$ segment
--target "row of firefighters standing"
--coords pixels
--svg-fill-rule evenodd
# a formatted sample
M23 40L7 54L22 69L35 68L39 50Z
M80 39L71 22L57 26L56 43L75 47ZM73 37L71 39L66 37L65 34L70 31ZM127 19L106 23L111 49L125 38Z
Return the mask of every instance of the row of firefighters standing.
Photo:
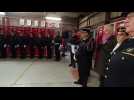
M87 87L88 80L90 76L90 69L92 68L92 64L94 67L93 71L94 70L99 73L100 77L100 86L103 87L125 87L134 86L134 12L130 12L132 13L129 13L124 24L125 24L125 27L118 27L116 33L113 33L113 26L111 25L105 25L103 31L104 32L103 35L105 36L101 37L97 37L95 41L94 40L91 35L91 34L90 30L86 29L82 29L78 32L80 35L80 39L78 39L76 35L73 36L71 40L71 49L72 47L71 54L71 62L70 66L76 68L78 68L79 77L78 77L77 81L73 82L76 84L79 84L83 86L83 87ZM95 63L93 65L92 59L93 60L95 60ZM102 43L100 40L103 40Z
M60 58L59 53L59 49L57 49L62 43L62 39L59 34L58 32L54 39L50 36L52 35L47 34L47 36L42 37L41 34L37 34L39 35L35 37L32 33L28 36L22 33L19 33L19 36L17 33L13 32L9 33L11 34L7 36L6 37L2 31L0 34L0 57L3 58L10 57L14 58L18 57L25 58L28 56L32 58L36 57L43 58L43 57L52 58L53 54L53 47L55 47L55 52L56 60L59 60Z
M119 28L117 33L113 35L112 26L110 25L106 25L103 30L105 35L102 37L101 36L94 40L89 29L82 29L72 36L72 39L70 40L71 46L71 62L70 66L76 68L78 68L79 76L78 80L73 83L77 84L81 84L83 87L87 87L87 83L90 75L90 68L91 70L93 64L94 65L94 69L94 70L100 74L100 82L101 82L100 86L108 87L115 86L134 86L134 12L130 12L132 13L129 13L126 19L125 26L124 28ZM30 56L33 57L33 53L36 49L37 47L40 52L40 57L42 57L42 52L46 51L46 50L43 50L46 46L48 54L47 52L47 57L50 58L52 57L51 53L52 47L51 49L52 43L54 43L55 47L56 60L60 60L60 49L62 39L58 34L54 39L55 42L53 42L49 34L45 37L44 38L39 35L39 37L33 37L31 33L31 36L27 37L22 34L21 33L19 37L14 33L11 34L11 37L8 37L4 38L4 36L1 32L0 37L0 52L3 57L7 56L6 55L5 51L6 52L5 48L10 47L12 54L13 57L16 57L16 49L19 48L21 52L21 57L25 57L27 53L25 48L28 47L30 48ZM96 60L94 64L93 63L92 60ZM103 41L104 42L99 41L102 39Z

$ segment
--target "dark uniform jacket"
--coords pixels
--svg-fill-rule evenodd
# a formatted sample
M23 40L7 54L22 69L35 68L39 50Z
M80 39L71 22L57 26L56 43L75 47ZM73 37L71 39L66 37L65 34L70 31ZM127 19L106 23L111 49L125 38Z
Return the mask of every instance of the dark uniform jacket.
M52 44L52 38L50 37L46 37L46 45L50 47Z
M33 37L30 37L29 35L28 40L28 45L31 47L35 46L34 45L34 41Z
M60 45L62 41L62 40L60 36L56 36L54 40L55 44L56 45Z
M16 48L17 44L19 44L19 40L17 36L15 34L14 36L10 36L10 45L12 48Z
M104 87L127 87L134 86L134 39L129 39L124 43L123 44L115 53L114 53L109 61L109 63L107 67L106 66L106 70L107 70L105 74Z
M89 38L86 40L84 40L80 42L78 52L77 51L76 56L79 67L83 67L81 68L84 69L86 72L86 70L89 71L86 69L90 69L92 62L92 57L94 49L94 42L93 38Z
M4 35L0 35L0 49L3 48L5 42Z
M41 37L40 40L41 46L44 48L46 45L46 37Z
M124 49L124 47L126 44L126 42L130 39L125 39L127 40L124 40L118 48L113 52L111 52L111 58L113 54L114 55ZM110 57L109 59L111 59Z
M107 41L106 43L101 45L98 47L98 52L99 50L100 54L98 61L96 61L95 70L95 71L99 73L102 78L104 75L104 70L107 65L107 58L108 60L111 56L111 54L110 54L114 48L116 44L117 43L116 38L115 36L111 36Z
M24 36L20 36L22 37L19 37L19 43L20 47L24 47L25 45L25 48L28 44L28 37Z
M41 38L37 37L36 38L36 46L38 47L42 47L42 45Z
M5 49L6 47L6 43L7 45L5 37L3 36L5 35L0 35L0 55L1 57L5 57L6 53Z

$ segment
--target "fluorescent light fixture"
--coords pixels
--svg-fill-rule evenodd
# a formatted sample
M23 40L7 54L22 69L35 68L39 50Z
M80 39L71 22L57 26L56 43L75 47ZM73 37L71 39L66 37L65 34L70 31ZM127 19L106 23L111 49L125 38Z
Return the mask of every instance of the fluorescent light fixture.
M45 17L46 19L51 20L61 21L62 19L61 18L53 17Z
M0 15L5 15L5 12L0 12Z

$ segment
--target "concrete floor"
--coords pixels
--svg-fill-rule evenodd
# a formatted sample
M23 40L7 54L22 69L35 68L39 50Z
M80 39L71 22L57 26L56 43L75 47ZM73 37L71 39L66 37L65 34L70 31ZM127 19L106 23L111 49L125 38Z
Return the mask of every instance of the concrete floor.
M70 73L70 70L68 66L69 62L68 60L69 58L65 57L67 58L63 58L62 61L58 62L53 61L55 60L51 60L41 59L42 60L36 59L32 59L34 60L28 59L29 58L23 60L17 59L6 59L0 60L0 87L81 87L81 86L73 84L73 80L74 81ZM93 87L97 87L99 84L97 76L92 72L92 75L89 80L88 86Z

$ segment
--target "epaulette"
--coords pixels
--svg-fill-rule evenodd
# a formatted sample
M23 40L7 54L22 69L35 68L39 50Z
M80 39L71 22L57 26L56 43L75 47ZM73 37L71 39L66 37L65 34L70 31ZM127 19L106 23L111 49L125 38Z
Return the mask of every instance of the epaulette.
M126 54L130 56L133 56L134 58L134 48L129 48L127 49L122 51L121 53Z

